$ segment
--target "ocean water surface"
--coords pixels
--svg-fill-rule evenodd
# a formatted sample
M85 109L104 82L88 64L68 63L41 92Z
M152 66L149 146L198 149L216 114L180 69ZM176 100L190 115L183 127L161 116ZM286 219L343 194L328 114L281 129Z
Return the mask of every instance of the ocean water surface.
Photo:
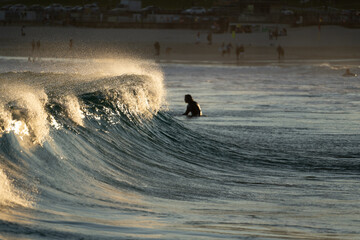
M0 65L0 239L360 239L360 150L360 77L341 77L348 66L356 73L360 72L358 64L308 62L304 63L244 66L173 64L157 64L143 60L127 59L95 59L91 60L69 59L43 59L33 62L20 58L1 57ZM182 116L186 106L183 100L185 94L191 94L201 106L205 116L197 118Z

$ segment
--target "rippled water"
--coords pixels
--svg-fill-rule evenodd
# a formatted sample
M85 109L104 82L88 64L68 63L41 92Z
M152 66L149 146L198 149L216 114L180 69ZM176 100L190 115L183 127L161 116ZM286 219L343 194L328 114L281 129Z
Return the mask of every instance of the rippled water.
M82 60L46 59L32 64L21 58L2 58L0 70L1 97L0 114L1 131L0 146L0 237L6 239L222 239L356 239L360 234L359 208L360 138L360 82L358 77L346 78L341 75L349 65L338 63L314 63L255 66L233 66L168 64L156 65L150 62L135 60ZM184 95L190 93L201 106L205 117L189 118L181 115L185 110ZM359 73L359 66L352 64L353 72Z

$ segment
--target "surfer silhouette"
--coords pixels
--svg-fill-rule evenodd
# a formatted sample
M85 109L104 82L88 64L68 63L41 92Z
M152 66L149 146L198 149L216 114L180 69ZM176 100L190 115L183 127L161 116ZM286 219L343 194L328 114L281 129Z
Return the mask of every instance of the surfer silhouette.
M190 94L186 94L184 99L185 103L188 103L186 111L183 115L189 115L187 114L191 113L191 117L197 116L201 116L202 114L202 112L199 104L193 100L192 96Z

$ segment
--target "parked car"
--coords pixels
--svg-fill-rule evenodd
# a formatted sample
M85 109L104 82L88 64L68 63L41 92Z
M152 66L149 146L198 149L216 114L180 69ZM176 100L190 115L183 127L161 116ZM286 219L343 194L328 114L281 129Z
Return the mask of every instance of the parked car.
M184 14L204 14L206 13L206 9L202 7L194 7L187 9L182 12Z
M71 12L82 12L84 9L85 8L79 5L75 5L77 6L72 7Z
M161 12L162 10L162 9L156 6L148 6L146 7L141 9L140 12L146 14L156 14Z
M281 12L282 15L288 15L286 16L293 15L294 15L294 12L291 10L286 9L282 9Z
M45 6L45 11L54 12L59 12L63 11L63 6L61 4L55 3L50 5L46 7Z
M207 11L208 14L211 15L226 15L227 11L227 9L223 7L211 7L213 8L209 8Z
M29 9L29 10L34 11L43 11L44 9L44 7L38 4L34 4L30 6Z
M71 11L73 7L71 6L64 6L63 9L65 12L70 12Z
M13 5L9 4L5 5L3 5L0 9L1 10L5 10L5 11L10 9Z
M84 11L87 12L95 13L100 12L100 9L96 3L91 3L93 4L88 4L84 5Z
M111 15L119 15L123 14L127 12L127 9L125 8L113 8L115 9L111 9L108 13Z
M15 12L19 12L26 11L27 10L27 6L26 6L23 4L16 4L12 6L8 9L11 11Z

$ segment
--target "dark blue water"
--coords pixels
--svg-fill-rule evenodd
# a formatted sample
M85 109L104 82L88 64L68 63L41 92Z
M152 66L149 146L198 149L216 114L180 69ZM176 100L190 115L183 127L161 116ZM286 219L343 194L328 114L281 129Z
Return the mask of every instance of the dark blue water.
M159 66L145 61L44 59L40 62L28 63L22 59L3 58L1 62L0 133L0 238L5 239L292 239L357 239L360 234L359 205L360 141L360 82L358 78L345 78L340 76L349 65L305 63L301 65L233 66L163 64ZM180 115L186 110L183 98L186 93L191 93L203 108L204 117L190 118ZM352 64L353 71L358 72L359 68Z

